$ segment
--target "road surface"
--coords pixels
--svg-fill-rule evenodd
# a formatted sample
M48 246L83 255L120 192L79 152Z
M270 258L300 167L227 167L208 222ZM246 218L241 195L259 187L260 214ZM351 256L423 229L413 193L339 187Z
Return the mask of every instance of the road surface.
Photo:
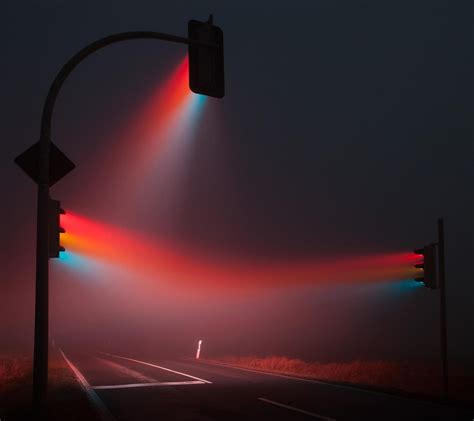
M83 354L66 351L63 355L87 390L91 399L106 421L144 420L203 420L296 420L339 420L398 420L474 420L474 411L444 406L436 404L344 387L330 385L313 381L269 374L190 360L163 361L146 359L124 355L113 355L105 353Z

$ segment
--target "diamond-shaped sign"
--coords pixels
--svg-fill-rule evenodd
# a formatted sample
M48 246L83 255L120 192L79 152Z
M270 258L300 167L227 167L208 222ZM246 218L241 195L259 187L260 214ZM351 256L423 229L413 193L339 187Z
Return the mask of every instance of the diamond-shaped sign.
M51 142L50 149L49 187L52 186L75 168L75 164L58 148ZM32 178L38 185L39 181L39 142L37 142L20 155L13 161L24 170L26 174Z

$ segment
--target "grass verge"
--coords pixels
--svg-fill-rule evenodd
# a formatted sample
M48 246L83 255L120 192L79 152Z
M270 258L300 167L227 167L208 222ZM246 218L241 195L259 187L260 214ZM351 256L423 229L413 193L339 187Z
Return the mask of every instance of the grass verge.
M49 385L45 419L53 421L66 420L76 421L83 420L99 420L98 416L88 400L86 394L82 389L71 370L58 352L54 350L50 353L49 370ZM25 356L2 355L0 359L0 419L10 421L32 419L34 415L31 408L32 390L32 359Z

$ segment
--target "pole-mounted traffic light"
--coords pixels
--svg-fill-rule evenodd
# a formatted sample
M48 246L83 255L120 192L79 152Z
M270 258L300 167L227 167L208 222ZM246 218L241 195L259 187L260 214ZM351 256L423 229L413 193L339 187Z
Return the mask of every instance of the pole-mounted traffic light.
M414 267L420 270L420 274L414 279L417 281L423 283L425 287L433 289L439 288L436 260L436 244L431 244L424 247L413 251L415 254L419 255L422 261L414 265Z
M60 222L60 215L65 213L64 209L62 209L60 205L60 201L56 200L50 199L49 204L49 258L56 258L60 257L60 253L65 251L64 247L61 246L60 241L60 234L65 232L64 228L61 227Z
M197 93L222 98L224 94L223 45L223 35L220 29L212 24L212 18L207 22L190 21L188 26L189 38L152 31L130 31L113 34L92 42L73 55L62 67L49 88L43 108L39 143L16 159L17 164L38 184L36 254L35 328L33 366L33 404L34 412L40 414L45 407L48 379L48 287L49 283L48 262L49 257L58 257L62 247L58 241L61 232L58 217L61 213L59 204L50 204L49 188L74 168L74 164L59 153L51 141L51 126L53 113L57 97L72 71L86 58L105 47L120 42L135 39L152 39L188 45L190 60L190 89Z
M191 90L196 93L219 98L223 98L225 93L224 84L224 69L223 46L223 33L221 29L213 24L213 18L211 14L207 23L194 20L188 22L188 36L189 40L198 41L209 45L188 44L189 68L189 85Z
M419 274L414 280L423 283L425 287L433 289L439 289L440 293L440 336L442 364L442 384L444 397L446 400L449 396L448 354L447 347L448 346L447 333L446 306L446 290L445 267L445 234L443 218L438 218L438 239L437 243L432 243L414 251L422 260L413 266L419 270Z

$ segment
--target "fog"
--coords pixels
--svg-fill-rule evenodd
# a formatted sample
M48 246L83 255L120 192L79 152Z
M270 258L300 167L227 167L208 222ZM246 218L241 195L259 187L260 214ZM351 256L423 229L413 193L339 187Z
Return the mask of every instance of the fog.
M123 30L149 28L184 35L188 18L205 19L211 8L226 37L226 97L221 100L196 96L187 89L186 48L141 40L112 46L86 60L73 73L60 94L53 120L53 141L78 167L51 190L65 210L63 243L67 252L50 262L50 339L64 347L169 357L194 355L198 340L203 339L202 356L245 355L283 355L315 361L388 360L435 360L439 358L438 294L413 281L414 249L436 240L436 218L445 216L447 229L448 328L450 359L467 364L474 353L472 338L472 269L465 264L472 259L472 180L467 99L455 64L461 61L438 34L448 24L428 6L412 5L408 14L402 6L383 6L371 1L368 7L305 4L228 7L211 2L183 10L167 5L165 16L157 17L152 5L129 15L126 3L117 3L115 12L99 5L87 28L79 23L91 4L81 11L72 6L58 6L54 22L44 7L32 2L30 9L46 19L46 34L19 6L9 5L7 15L14 23L26 18L28 36L16 33L13 25L4 28L15 47L8 48L4 84L8 120L2 123L2 222L0 352L31 352L33 335L36 192L34 183L13 164L13 158L38 139L41 105L54 74L75 51L100 36ZM458 33L448 33L451 42L461 42Z

